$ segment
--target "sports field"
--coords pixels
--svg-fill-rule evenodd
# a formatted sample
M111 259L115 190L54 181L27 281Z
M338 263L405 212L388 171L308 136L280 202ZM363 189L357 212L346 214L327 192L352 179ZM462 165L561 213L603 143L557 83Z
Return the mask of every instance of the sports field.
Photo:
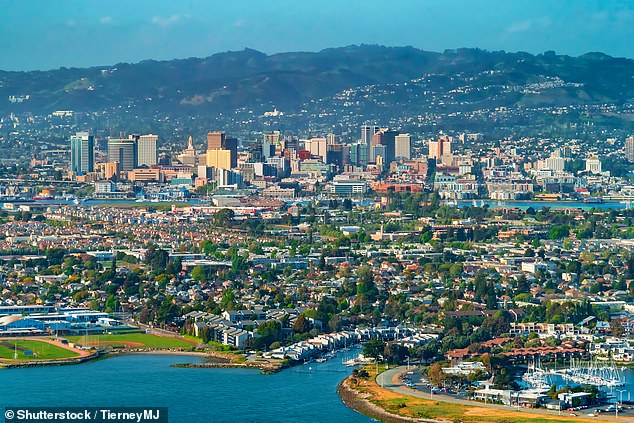
M129 349L144 349L148 348L161 349L192 349L197 343L179 338L166 337L162 337L150 334L136 333L138 334L102 335L89 335L87 338L83 336L71 336L67 337L68 340L80 345L86 345L97 347L104 347L108 346L115 347L121 347Z
M0 359L7 359L12 360L16 359L21 361L36 360L46 360L70 358L80 356L76 352L43 341L27 340L4 340L0 341Z

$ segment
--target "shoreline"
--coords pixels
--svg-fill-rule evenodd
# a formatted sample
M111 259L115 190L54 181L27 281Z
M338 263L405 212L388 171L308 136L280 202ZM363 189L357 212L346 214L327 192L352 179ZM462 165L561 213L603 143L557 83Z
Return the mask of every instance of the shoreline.
M63 366L76 365L105 358L105 354L100 354L99 351L91 354L83 356L63 359L49 360L35 360L19 362L6 362L0 361L0 369L26 368L29 367L58 366Z
M294 365L286 362L274 363L238 362L233 362L234 357L213 351L206 352L202 351L192 351L168 349L124 349L101 353L97 351L87 355L65 359L53 360L36 360L20 362L4 362L0 361L0 369L52 366L59 366L76 365L98 360L102 360L112 358L119 356L134 355L148 355L179 356L198 357L207 360L201 363L175 363L170 365L171 367L188 368L237 368L256 369L260 370L262 374L275 374Z
M409 423L414 422L437 423L447 423L456 421L469 422L487 421L493 423L502 423L522 419L556 423L567 422L575 423L597 421L615 421L612 416L586 416L582 415L572 416L543 412L538 409L534 409L518 411L504 408L488 408L477 402L466 404L460 404L444 400L440 396L430 400L381 387L376 383L376 375L372 375L369 379L353 383L354 377L350 375L340 382L337 388L337 392L344 405L357 412L373 419L388 423ZM424 407L426 415L418 417L414 416L397 414L399 409L411 406L418 407ZM397 406L395 410L384 406L391 403ZM623 417L621 421L633 421L631 417ZM455 412L445 413L453 408ZM441 409L437 407L442 404Z
M449 423L448 421L408 417L391 413L378 405L374 404L368 399L370 395L361 393L350 386L350 375L340 382L337 388L337 392L342 402L349 408L367 417L387 423L409 423L414 422L437 423Z

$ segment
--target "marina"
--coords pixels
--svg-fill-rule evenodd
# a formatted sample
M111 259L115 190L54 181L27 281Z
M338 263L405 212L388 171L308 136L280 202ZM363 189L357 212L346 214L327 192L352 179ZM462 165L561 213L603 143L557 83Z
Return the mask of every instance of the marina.
M557 369L551 371L551 374L558 375L565 381L580 385L589 385L606 388L620 387L625 386L625 377L623 369L618 367L614 362L609 363L601 362L595 359L591 361L587 362L576 361L572 358L570 366L566 368L557 370Z

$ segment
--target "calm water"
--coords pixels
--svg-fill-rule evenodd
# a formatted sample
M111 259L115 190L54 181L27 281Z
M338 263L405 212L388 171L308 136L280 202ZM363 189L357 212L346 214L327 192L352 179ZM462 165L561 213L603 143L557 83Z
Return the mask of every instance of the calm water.
M603 203L585 203L582 201L489 201L475 200L475 204L479 207L483 205L487 205L491 208L502 207L516 208L524 210L530 207L536 210L540 210L545 207L552 209L569 208L579 208L585 210L589 210L593 208L605 210L608 209L615 209L613 210L626 209L627 204L616 201L607 201ZM472 200L457 201L459 207L472 206L474 205L474 201Z
M625 401L630 401L634 400L634 369L630 368L625 368L622 372L625 384L624 386L609 388L600 388L603 390L614 395L614 398ZM572 386L577 384L569 381L565 381L560 375L549 375L549 383L555 384L558 389L565 386ZM618 391L620 390L624 391L621 393Z
M205 422L329 422L371 422L368 418L346 407L339 398L336 391L337 385L351 370L341 365L341 357L322 363L313 363L283 371L274 375L261 375L257 370L237 369L173 368L169 364L203 361L199 358L182 356L132 355L117 357L81 365L0 370L0 407L13 406L169 406L169 421L186 423Z

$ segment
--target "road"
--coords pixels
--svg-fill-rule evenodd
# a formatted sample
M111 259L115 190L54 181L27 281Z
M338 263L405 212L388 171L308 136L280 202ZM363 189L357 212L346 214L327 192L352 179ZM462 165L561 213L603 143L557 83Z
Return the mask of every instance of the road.
M376 376L376 382L377 384L393 392L400 394L419 398L430 399L473 407L483 407L508 411L518 411L525 413L543 415L545 414L566 417L568 412L561 412L542 409L519 408L496 404L484 404L480 402L465 400L442 394L431 394L429 386L417 384L418 388L426 388L427 392L408 387L400 380L400 376L408 370L407 366L399 366L385 371ZM590 420L621 421L634 421L631 416L621 416L617 418L613 415L601 414L594 417L584 415L582 411L577 413L577 418L582 418Z

